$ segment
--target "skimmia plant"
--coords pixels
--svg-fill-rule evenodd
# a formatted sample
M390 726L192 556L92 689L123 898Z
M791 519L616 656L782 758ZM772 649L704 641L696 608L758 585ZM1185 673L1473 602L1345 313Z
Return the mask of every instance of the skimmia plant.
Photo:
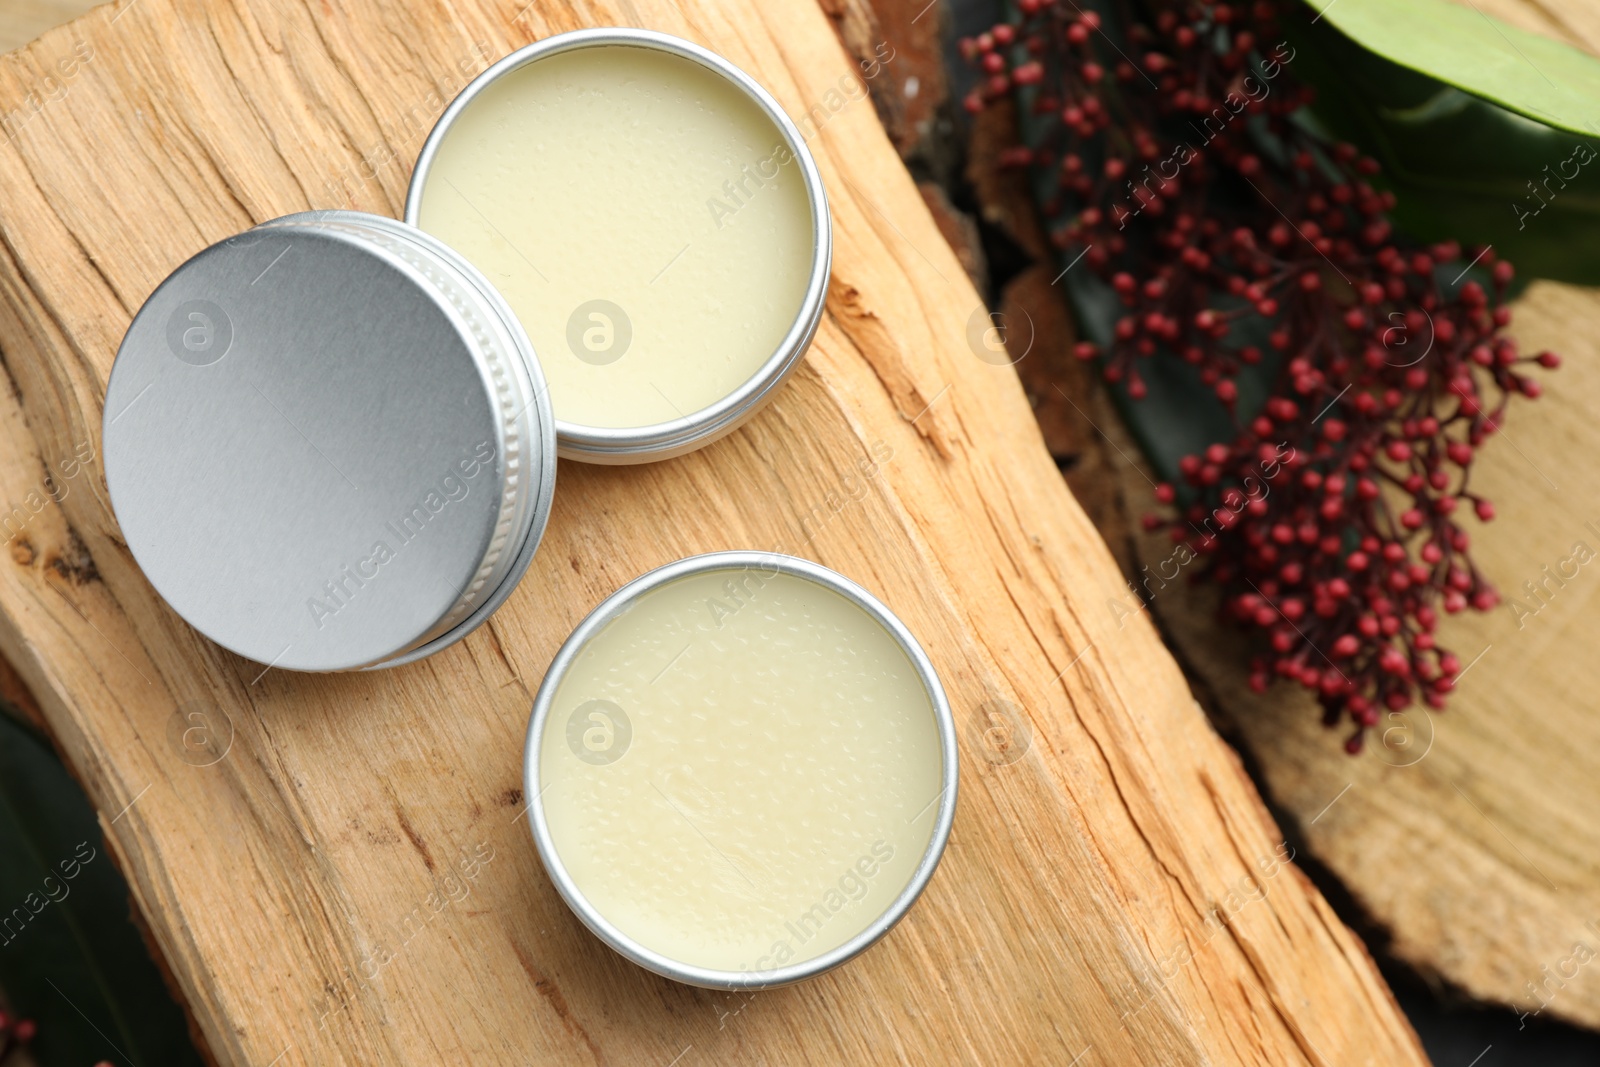
M1557 367L1554 353L1524 354L1502 332L1511 319L1504 302L1514 270L1490 250L1410 241L1389 223L1394 194L1373 187L1379 164L1304 120L1315 93L1294 74L1295 47L1281 32L1282 3L1110 2L1093 11L1066 0L1019 0L1013 18L962 45L985 79L965 103L970 111L1015 96L1030 134L1006 162L1033 168L1053 240L1066 262L1088 269L1110 313L1076 350L1137 406L1160 360L1188 365L1188 381L1227 413L1230 436L1183 457L1156 495L1169 510L1145 523L1169 530L1183 561L1222 589L1224 613L1257 635L1250 682L1258 691L1280 676L1314 690L1330 725L1348 722L1351 753L1383 715L1421 702L1441 708L1463 664L1435 641L1440 614L1493 608L1498 594L1470 559L1465 513L1487 522L1495 511L1470 483L1476 451L1499 429L1511 395L1539 396L1532 366Z

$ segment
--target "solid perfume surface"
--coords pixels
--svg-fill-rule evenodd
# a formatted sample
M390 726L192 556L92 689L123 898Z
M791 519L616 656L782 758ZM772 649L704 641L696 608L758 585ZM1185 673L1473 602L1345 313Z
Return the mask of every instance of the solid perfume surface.
M648 592L585 644L559 685L540 748L543 805L555 850L577 886L601 915L636 942L677 962L727 971L764 971L812 959L848 941L888 909L914 873L932 836L941 792L941 743L928 691L904 650L876 620L839 593L801 577L739 569L688 576Z
M706 409L750 379L779 348L802 307L814 258L813 220L802 173L778 126L738 85L691 59L649 48L609 44L575 49L535 60L488 83L453 121L432 162L421 200L419 224L466 255L503 292L531 337L550 384L556 418L585 427L630 428L668 423Z

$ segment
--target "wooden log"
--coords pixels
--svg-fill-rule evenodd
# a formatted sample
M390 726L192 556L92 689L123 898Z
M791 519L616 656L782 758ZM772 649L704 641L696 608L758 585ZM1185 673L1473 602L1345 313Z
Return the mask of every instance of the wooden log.
M1175 665L1143 619L1118 629L1100 605L1122 585L1110 557L1050 463L1013 371L976 359L965 338L980 304L868 106L828 103L856 69L812 4L656 1L289 5L256 0L135 0L99 10L0 63L0 107L12 110L46 69L79 55L68 89L0 148L0 338L14 390L0 400L0 500L25 507L0 578L0 637L100 810L108 842L215 1058L223 1063L863 1062L1409 1064L1424 1057L1362 947L1293 865L1237 761L1206 724ZM813 144L832 197L837 243L828 312L806 365L762 416L711 449L633 470L561 465L554 517L528 579L488 626L430 661L367 676L306 676L263 670L198 638L158 600L119 539L97 458L105 379L130 315L166 273L199 248L268 217L316 206L397 212L416 148L446 98L488 60L539 36L588 24L641 24L700 40L756 74L792 113L827 109ZM862 959L809 984L740 998L657 979L601 947L568 912L542 873L522 817L521 748L533 688L564 635L602 596L643 570L696 551L751 546L788 549L837 568L878 592L924 641L960 713L963 801L942 867L910 917ZM198 767L173 726L197 711L213 725L220 760ZM61 460L84 449L96 459L68 479ZM59 503L27 504L45 485L46 463Z

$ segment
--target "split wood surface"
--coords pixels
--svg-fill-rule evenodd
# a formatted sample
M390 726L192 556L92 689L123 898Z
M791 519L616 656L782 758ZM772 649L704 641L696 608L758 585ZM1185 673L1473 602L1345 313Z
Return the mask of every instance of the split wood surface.
M0 571L0 646L30 685L57 740L98 806L109 845L209 1050L221 1064L812 1062L1389 1065L1424 1062L1419 1046L1359 942L1282 853L1280 837L1232 753L1209 728L1175 663L1143 616L1119 628L1103 604L1124 588L1113 560L1052 466L1013 370L977 359L967 337L981 305L868 106L840 90L863 77L817 6L802 0L616 0L303 4L272 0L134 0L98 9L0 62L0 111L12 114L68 63L65 86L0 145L0 342L13 389L0 400L0 502L24 514ZM627 470L561 465L553 522L526 581L491 623L443 655L396 671L328 677L265 671L202 640L157 599L119 538L98 459L103 393L116 347L134 311L167 273L200 248L265 219L305 208L347 207L396 214L417 148L446 100L488 60L554 32L595 24L645 25L705 43L756 75L792 114L822 114L812 143L831 196L837 242L827 315L804 368L756 420L718 445L676 461ZM957 709L962 749L962 800L945 862L911 915L863 958L810 984L744 996L708 993L654 977L603 948L566 909L544 876L522 817L521 754L532 693L556 647L591 606L639 572L691 553L750 546L788 550L832 566L877 592L926 644ZM227 754L201 767L179 735L200 713ZM65 459L87 450L94 460L67 477ZM860 462L891 454L863 483Z

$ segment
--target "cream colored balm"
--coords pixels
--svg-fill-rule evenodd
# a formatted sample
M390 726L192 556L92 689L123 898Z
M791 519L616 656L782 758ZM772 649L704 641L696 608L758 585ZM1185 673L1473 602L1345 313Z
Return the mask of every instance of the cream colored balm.
M905 650L879 621L837 591L797 574L742 568L699 572L650 589L588 639L560 677L537 756L550 841L572 883L597 913L634 942L677 963L724 972L770 972L815 959L860 935L895 903L921 864L940 818L944 771L940 727L928 688Z
M801 167L780 128L743 88L695 60L656 48L602 43L542 56L488 80L446 127L423 180L417 224L460 251L496 284L528 331L549 382L555 416L560 422L607 429L653 426L691 417L740 389L779 351L806 302L817 246L812 209Z

